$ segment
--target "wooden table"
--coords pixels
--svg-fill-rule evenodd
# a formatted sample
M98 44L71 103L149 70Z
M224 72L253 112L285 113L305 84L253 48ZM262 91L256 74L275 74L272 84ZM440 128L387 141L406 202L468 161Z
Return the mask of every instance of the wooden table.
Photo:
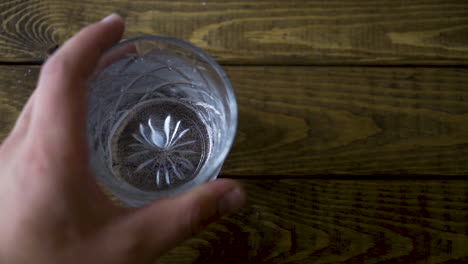
M0 4L0 139L6 135L34 86L40 65L51 51L80 28L115 11L127 18L126 38L143 34L171 35L192 42L214 56L223 66L229 75L237 95L240 109L239 128L235 144L222 172L223 177L240 178L251 196L249 206L239 213L222 220L160 259L159 263L377 263L468 263L468 183L464 178L468 171L468 2L464 0L392 0L370 1L324 0L164 1L86 0L80 1L40 0L3 0Z

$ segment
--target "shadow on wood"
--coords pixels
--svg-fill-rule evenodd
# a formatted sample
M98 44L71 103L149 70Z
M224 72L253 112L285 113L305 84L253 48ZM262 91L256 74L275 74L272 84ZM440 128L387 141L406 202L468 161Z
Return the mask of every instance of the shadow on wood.
M356 263L461 263L468 261L466 246L468 242L468 183L464 181L337 181L312 180L242 180L250 196L249 207L237 214L222 219L219 223L213 224L206 230L160 259L157 263L207 263L228 264L269 263L335 263L339 262Z

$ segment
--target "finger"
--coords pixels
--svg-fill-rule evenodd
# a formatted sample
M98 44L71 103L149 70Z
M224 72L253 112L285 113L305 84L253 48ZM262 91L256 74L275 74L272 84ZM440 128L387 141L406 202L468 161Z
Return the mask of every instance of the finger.
M187 193L174 198L161 200L154 203L133 213L119 230L128 230L123 234L126 238L122 237L117 239L119 241L123 241L123 244L113 246L119 247L128 248L132 251L131 247L143 248L153 256L157 256L172 248L184 240L192 236L208 224L218 219L222 216L230 213L244 206L246 199L246 194L242 187L234 181L224 179L207 183L200 186ZM117 237L110 235L114 242ZM137 254L144 254L141 251Z
M137 51L136 46L134 43L128 43L128 44L116 49L113 49L102 56L97 66L93 75L98 74L98 73L109 65L127 56L137 55Z
M41 71L35 101L33 115L31 121L31 129L35 135L40 131L53 139L52 141L44 140L44 142L53 143L60 147L69 142L77 142L83 146L86 111L86 82L89 76L93 72L102 53L118 41L121 37L124 27L122 19L117 15L112 15L99 22L83 29L68 41L52 56L48 59Z
M78 79L86 81L101 57L102 53L120 40L124 29L124 24L122 18L116 14L112 14L99 22L88 26L84 28L69 40L56 52L49 59L43 68L43 72L47 72L50 70L52 75L58 71L64 74L67 78Z

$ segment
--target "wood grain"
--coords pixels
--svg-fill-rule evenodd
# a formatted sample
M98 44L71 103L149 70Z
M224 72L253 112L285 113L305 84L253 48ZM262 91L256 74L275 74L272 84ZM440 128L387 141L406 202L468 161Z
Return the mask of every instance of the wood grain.
M468 242L468 181L375 181L273 180L242 180L250 195L249 206L241 212L208 227L208 229L161 258L157 263L215 263L219 264L250 263L423 263L467 263L468 257L466 246Z
M467 150L468 136L468 69L444 68L315 67L226 67L238 97L240 108L239 131L233 150L226 163L225 172L230 175L276 175L345 174L372 175L377 174L427 174L468 175Z
M27 100L32 92L36 82L38 73L38 67L8 66L0 66L0 142L6 137L13 126L16 119Z
M118 12L127 18L127 37L146 34L170 35L193 42L218 59L221 63L232 64L294 64L298 65L351 64L387 65L416 64L468 64L468 6L466 1L454 0L384 0L380 1L372 0L358 1L336 0L329 1L311 0L270 1L266 0L244 1L195 1L191 0L167 1L141 0L137 1L107 0L64 1L56 0L3 0L0 4L0 62L40 62L47 56L48 52L85 25L96 21L112 12Z
M238 97L239 111L239 129L233 149L224 166L223 174L230 177L289 175L399 175L468 175L468 169L468 69L444 68L330 67L243 67L231 66L226 68ZM2 113L0 135L4 137L33 88L39 67L19 66L1 66L0 71L0 109Z

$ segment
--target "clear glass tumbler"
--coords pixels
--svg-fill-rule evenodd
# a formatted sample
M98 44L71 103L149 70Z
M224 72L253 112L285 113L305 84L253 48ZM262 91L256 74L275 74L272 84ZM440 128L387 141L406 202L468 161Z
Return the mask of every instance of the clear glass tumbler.
M88 105L88 136L90 152L90 165L100 185L125 204L132 207L139 207L154 200L181 193L199 184L216 178L232 144L235 134L237 122L237 108L235 96L225 72L221 68L213 59L201 50L189 43L173 38L154 36L144 36L122 42L105 53L95 75L90 81Z

